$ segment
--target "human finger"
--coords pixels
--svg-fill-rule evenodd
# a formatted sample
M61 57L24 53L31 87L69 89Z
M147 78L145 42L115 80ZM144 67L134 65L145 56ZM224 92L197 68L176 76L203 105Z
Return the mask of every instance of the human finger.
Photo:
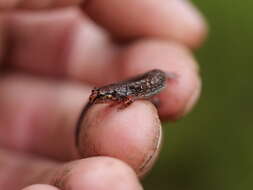
M108 157L100 156L101 157L96 157L84 159L70 163L58 169L55 174L53 180L50 180L50 184L54 185L64 190L70 189L81 190L97 189L100 190L114 189L125 190L131 189L132 190L139 190L143 189L134 171L127 165L120 160Z
M111 0L105 1L93 0L89 0L84 6L85 11L97 22L104 26L107 29L114 34L124 39L132 39L138 37L157 37L166 39L175 40L190 47L198 47L206 36L207 28L203 18L199 12L189 1L179 0L171 0L167 1L159 0L138 0L140 1L132 0L125 1Z
M1 178L0 189L12 189L14 190L23 188L33 184L49 184L47 185L36 185L32 187L28 187L29 190L45 188L44 190L54 189L66 190L70 189L77 190L96 189L100 190L107 189L129 189L138 190L142 189L135 173L131 168L121 161L107 157L97 157L84 159L66 163L58 163L29 156L23 154L0 150L1 158L0 168L1 168L0 174ZM115 180L120 179L122 180Z
M119 110L119 106L110 106L101 104L93 106L89 109L83 119L78 136L78 145L80 153L82 157L101 156L101 155L106 156L115 157L126 162L134 169L139 176L142 176L150 170L157 158L161 145L162 135L161 124L156 110L152 104L146 101L138 101L123 110Z
M15 9L19 8L30 9L37 9L48 8L52 8L66 6L71 6L76 5L82 2L85 2L85 0L39 0L41 1L28 0L22 1L24 0L2 0L4 1L0 1L0 9Z
M1 19L2 28L7 29L2 33L6 40L2 44L5 54L4 64L23 69L29 72L46 75L55 76L66 78L77 79L88 82L95 83L102 74L112 69L112 59L116 56L117 48L109 39L106 32L92 23L92 21L78 11L78 9L72 8L54 11L34 13L32 12L18 12L11 14L4 15Z
M19 190L29 185L41 183L46 183L45 177L46 177L49 171L52 171L59 167L60 164L56 162L32 156L28 154L24 154L20 152L19 153L5 149L1 148L0 151L0 189L4 189Z
M184 46L175 42L166 42L158 40L148 39L150 40L142 40L128 46L128 48L124 49L118 57L118 61L121 65L121 69L119 72L119 76L126 78L140 74L153 69L160 69L166 72L176 74L175 78L167 81L166 88L158 96L160 102L158 108L160 116L165 119L174 120L180 118L190 111L197 101L201 90L201 82L199 74L199 68L198 64L188 49Z
M78 152L74 144L75 140L74 133L76 121L80 111L88 96L89 88L85 86L75 83L37 77L19 73L9 73L7 74L2 74L0 78L0 103L1 107L0 112L0 143L2 147L18 150L54 158L58 160L71 160L79 157Z

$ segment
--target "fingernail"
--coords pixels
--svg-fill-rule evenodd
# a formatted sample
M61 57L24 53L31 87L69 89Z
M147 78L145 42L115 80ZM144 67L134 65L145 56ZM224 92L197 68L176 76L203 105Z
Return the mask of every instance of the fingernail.
M185 31L181 31L181 37L188 41L188 43L192 48L198 47L205 38L207 35L207 25L203 16L200 12L192 3L187 0L177 0L179 1L175 1L175 3L177 2L178 5L174 5L178 8L178 14L180 14L180 17L185 21L184 23Z
M75 144L78 149L79 144L79 140L80 132L82 127L83 121L88 110L92 105L91 103L87 102L84 107L83 107L78 119L76 126L75 135Z
M201 91L201 81L199 78L198 83L197 87L194 89L194 90L187 103L185 107L185 109L183 115L184 115L191 111L193 107L196 103L198 98L199 98Z
M139 174L137 175L141 178L143 178L153 166L157 159L161 149L162 139L162 129L161 124L159 118L157 118L157 130L156 135L153 141L154 144L153 149L152 147L148 153L147 151L147 153L142 165L141 165L139 169Z

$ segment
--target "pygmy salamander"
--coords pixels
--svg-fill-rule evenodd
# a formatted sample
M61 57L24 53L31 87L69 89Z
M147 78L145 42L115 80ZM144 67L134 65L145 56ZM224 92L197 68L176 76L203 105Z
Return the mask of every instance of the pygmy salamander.
M165 88L167 79L171 79L175 78L175 73L167 73L158 69L154 69L145 73L129 79L127 80L93 89L89 98L88 102L82 111L79 118L77 125L76 132L76 136L77 144L78 146L78 138L81 124L84 116L86 112L93 104L106 103L110 103L112 104L117 103L121 104L121 109L126 107L138 99L149 99L153 96L157 94Z
M135 100L138 99L148 99L157 94L166 87L166 79L173 78L174 74L170 73L166 73L157 69L155 69L135 77L128 80L117 83L111 84L98 88L94 88L89 98L89 103L93 104L104 103L111 103L113 102L122 103L124 108L129 105Z

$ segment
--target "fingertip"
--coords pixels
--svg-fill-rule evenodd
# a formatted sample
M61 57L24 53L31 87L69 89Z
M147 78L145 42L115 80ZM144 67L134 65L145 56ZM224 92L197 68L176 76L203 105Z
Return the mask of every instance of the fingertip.
M182 75L177 79L173 81L170 81L168 85L169 87L163 92L158 96L162 99L161 107L159 107L159 115L160 113L162 119L165 120L175 121L181 118L191 111L195 104L196 104L201 92L201 82L200 78L197 74L193 72L188 70L183 73L185 75Z
M137 74L143 73L147 71L155 68L160 69L166 72L173 73L178 76L174 79L172 79L167 82L167 88L157 95L160 99L160 104L158 108L161 118L167 120L175 120L180 118L184 115L189 112L198 99L201 88L201 81L199 75L199 67L196 61L193 57L188 48L183 45L173 42L166 43L158 40L151 39L137 42L138 43L133 44L123 51L119 59L123 68L120 73L122 77L128 77L133 76Z
M178 8L182 18L180 19L182 20L181 24L175 23L176 26L174 27L179 27L177 31L175 28L175 32L179 32L175 34L175 39L189 47L194 49L200 47L201 45L204 41L205 40L208 33L208 26L206 21L203 15L202 14L190 1L186 0L178 0L173 2L178 3Z
M157 156L156 152L159 152L160 142L162 137L161 124L157 114L157 111L152 104L147 101L137 101L123 110L119 110L117 106L113 107L103 104L93 106L88 112L83 123L79 138L79 150L82 157L86 157L102 155L107 156L114 157L124 161L130 165L135 170L138 175L144 175L150 168Z
M66 165L58 171L57 175L53 183L55 185L63 189L73 189L77 190L90 189L104 190L111 189L125 190L129 189L136 190L141 190L142 188L140 184L136 175L132 169L124 163L119 160L113 158L105 157L92 157L94 158L89 158L81 160L76 161Z
M200 96L201 92L202 83L199 77L197 78L196 79L196 86L191 94L190 96L189 94L189 98L186 104L185 103L185 108L182 115L183 116L191 111L197 102Z

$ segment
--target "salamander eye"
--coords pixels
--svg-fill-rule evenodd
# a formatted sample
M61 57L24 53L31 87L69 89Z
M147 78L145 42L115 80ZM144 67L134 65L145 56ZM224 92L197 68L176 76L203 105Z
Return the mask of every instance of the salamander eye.
M92 93L98 93L99 92L99 88L94 87L92 90Z
M136 87L134 86L130 86L128 87L132 90L136 89Z
M105 96L107 97L105 98L107 98L111 99L112 97L112 95L110 94Z

